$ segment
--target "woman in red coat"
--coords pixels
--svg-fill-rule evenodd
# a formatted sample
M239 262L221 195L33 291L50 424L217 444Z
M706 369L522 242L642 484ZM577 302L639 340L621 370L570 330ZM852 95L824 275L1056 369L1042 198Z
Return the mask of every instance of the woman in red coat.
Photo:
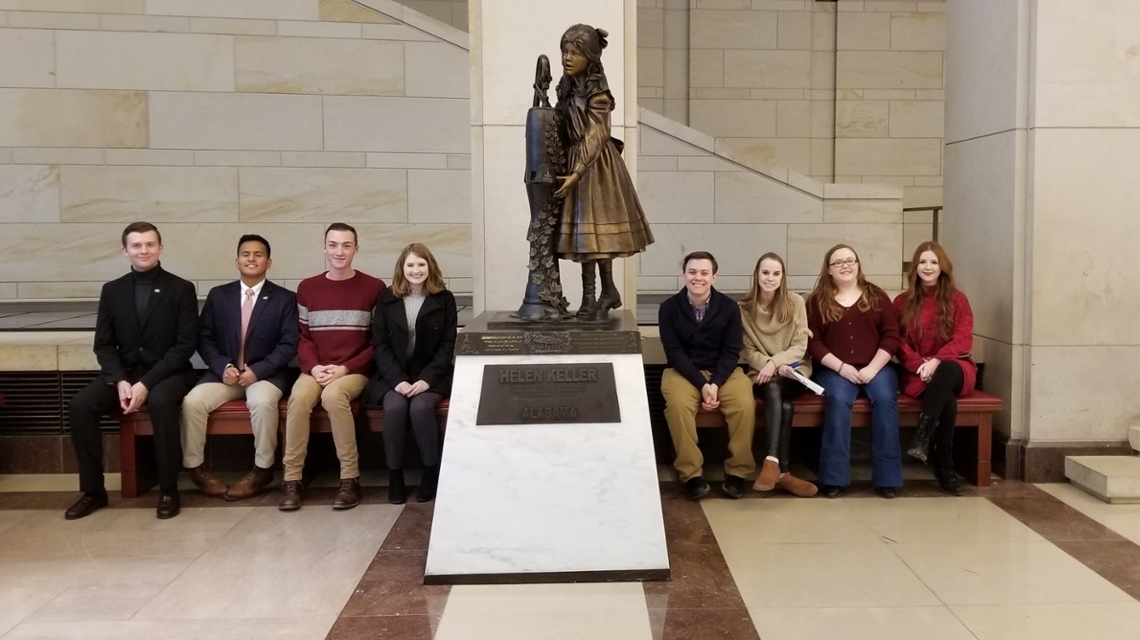
M916 249L907 276L907 290L893 301L899 319L901 339L897 355L903 371L901 380L903 393L923 400L923 409L915 436L907 452L911 456L927 462L932 440L934 444L934 473L942 489L955 495L962 495L963 491L954 471L952 452L953 431L957 413L957 397L969 394L975 387L977 367L969 355L972 347L973 314L966 296L956 287L952 274L952 264L942 247L935 242L924 242Z

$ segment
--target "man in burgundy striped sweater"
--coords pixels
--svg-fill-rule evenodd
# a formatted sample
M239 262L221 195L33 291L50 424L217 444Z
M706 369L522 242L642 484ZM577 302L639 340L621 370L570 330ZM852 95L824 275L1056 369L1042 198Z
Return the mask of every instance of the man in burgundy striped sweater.
M386 287L381 280L353 269L352 263L358 249L356 229L344 223L332 223L325 232L324 249L330 270L301 282L297 290L300 333L298 352L302 374L292 388L288 403L284 458L284 480L278 509L295 510L301 507L302 473L310 432L310 416L318 401L328 413L340 467L340 486L332 505L334 509L352 509L360 502L358 454L353 413L350 404L364 389L374 365L371 334L371 316L376 300Z

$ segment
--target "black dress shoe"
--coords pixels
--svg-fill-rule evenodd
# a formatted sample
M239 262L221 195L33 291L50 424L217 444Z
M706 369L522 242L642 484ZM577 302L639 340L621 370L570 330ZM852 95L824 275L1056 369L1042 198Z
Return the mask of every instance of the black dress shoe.
M742 497L745 486L745 479L737 476L726 474L725 480L722 486L722 490L724 494L733 499L738 499Z
M822 487L822 494L827 498L832 499L837 498L841 496L843 492L843 487L838 486L834 485L826 485Z
M180 498L177 491L160 491L159 499L156 510L157 519L168 519L177 516L180 512Z
M693 500L698 500L705 496L710 490L709 485L704 481L702 477L698 476L686 481L684 486L687 497Z
M876 487L875 492L882 497L886 499L894 499L896 496L896 489L893 487Z
M65 519L69 520L73 520L85 517L89 515L95 511L108 505L108 497L105 490L101 490L96 492L84 493L81 498L68 509L65 513Z
M405 479L402 469L398 470L389 470L388 498L389 504L404 504L407 498L406 493Z

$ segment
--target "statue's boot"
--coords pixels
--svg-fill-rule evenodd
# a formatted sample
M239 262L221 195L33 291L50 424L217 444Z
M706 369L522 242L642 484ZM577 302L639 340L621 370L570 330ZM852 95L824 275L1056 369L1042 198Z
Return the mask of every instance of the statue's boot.
M601 276L602 286L602 292L597 304L597 309L594 317L597 320L607 320L610 310L620 308L622 305L620 294L613 280L612 259L598 261L598 268Z
M581 263L582 273L583 295L581 304L576 313L576 317L580 319L592 319L596 313L598 301L596 298L596 284L595 261L585 261Z

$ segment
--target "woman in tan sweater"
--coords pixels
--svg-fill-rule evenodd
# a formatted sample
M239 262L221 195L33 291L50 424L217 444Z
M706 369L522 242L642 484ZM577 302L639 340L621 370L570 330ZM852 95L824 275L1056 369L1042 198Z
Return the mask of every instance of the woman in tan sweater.
M740 302L744 335L742 352L748 373L765 402L765 418L768 446L762 469L753 486L757 491L769 491L777 486L797 496L808 497L815 495L818 489L814 484L797 478L788 472L790 436L794 408L791 400L804 388L793 376L793 366L804 376L810 375L811 367L805 356L809 335L805 301L798 294L788 291L783 260L777 253L765 253L757 262L750 291Z

